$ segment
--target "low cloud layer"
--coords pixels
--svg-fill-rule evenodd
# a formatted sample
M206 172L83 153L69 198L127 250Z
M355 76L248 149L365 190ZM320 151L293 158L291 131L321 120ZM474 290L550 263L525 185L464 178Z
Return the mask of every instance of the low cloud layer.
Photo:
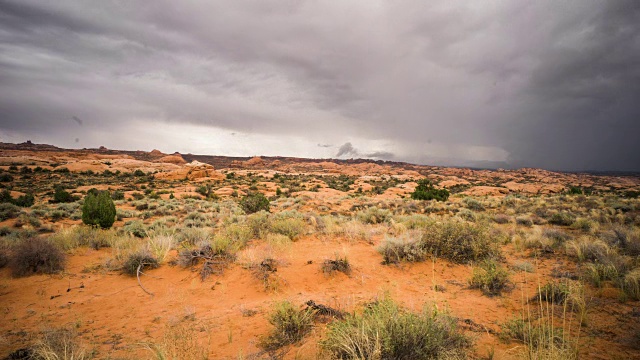
M636 1L537 1L533 2L367 1L306 1L271 3L239 0L212 2L157 0L152 7L144 2L101 1L90 5L79 1L8 0L0 2L0 142L31 140L65 146L108 147L252 156L260 154L323 157L361 157L448 165L528 166L567 170L640 170L640 103L640 4Z

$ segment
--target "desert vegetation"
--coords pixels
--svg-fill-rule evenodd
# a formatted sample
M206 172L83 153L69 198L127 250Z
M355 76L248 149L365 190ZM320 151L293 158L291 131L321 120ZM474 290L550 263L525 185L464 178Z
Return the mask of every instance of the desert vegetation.
M606 186L605 178L588 177L589 186L568 181L556 191L534 193L509 189L505 172L465 173L433 168L366 170L344 166L331 175L304 164L258 168L242 165L216 170L198 164L202 178L172 177L150 167L116 169L102 163L106 170L79 169L70 164L2 166L0 173L0 295L4 308L0 329L0 356L31 354L37 358L172 358L334 358L338 359L515 358L540 359L604 357L613 352L620 358L638 357L640 282L640 200L634 195L640 181L629 177L627 187ZM523 184L536 187L536 175L525 171L513 175ZM494 192L479 195L473 191L489 189ZM564 179L561 174L550 173L545 176Z

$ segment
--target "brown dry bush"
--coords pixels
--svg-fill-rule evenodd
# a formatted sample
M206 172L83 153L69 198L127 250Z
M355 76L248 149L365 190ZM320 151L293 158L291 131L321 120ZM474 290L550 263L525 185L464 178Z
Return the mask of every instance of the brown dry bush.
M13 275L19 277L42 273L49 274L58 272L64 269L66 259L63 251L52 243L44 239L34 237L21 240L13 250L9 262L10 267Z

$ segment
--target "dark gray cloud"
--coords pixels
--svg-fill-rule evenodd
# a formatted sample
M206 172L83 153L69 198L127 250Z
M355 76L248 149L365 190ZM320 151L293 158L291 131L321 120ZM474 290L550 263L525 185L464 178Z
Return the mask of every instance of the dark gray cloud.
M591 1L587 0L516 2L491 1L459 3L447 1L357 2L303 1L272 3L239 0L212 2L157 0L152 7L144 2L99 1L90 5L81 1L0 0L0 141L15 141L30 138L65 146L108 146L124 148L153 147L139 131L147 131L170 151L215 151L223 153L233 146L234 155L264 153L284 155L335 156L336 148L317 144L342 144L336 155L458 165L497 164L571 170L640 170L640 123L640 3L634 0Z
M339 158L342 157L350 157L359 156L359 153L353 146L350 142L346 142L348 143L345 143L339 148L337 153L336 153L335 157Z

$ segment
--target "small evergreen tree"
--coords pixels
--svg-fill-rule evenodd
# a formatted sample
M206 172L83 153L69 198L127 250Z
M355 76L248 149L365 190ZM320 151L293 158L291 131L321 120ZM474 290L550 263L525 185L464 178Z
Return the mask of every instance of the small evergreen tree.
M82 209L82 222L88 225L99 226L105 229L110 228L114 223L116 215L116 210L115 205L108 191L103 191L99 192L92 188L86 195Z
M413 193L411 193L411 198L417 200L429 200L446 201L449 196L449 191L445 189L436 189L433 185L430 180L426 179L418 180L418 185Z

